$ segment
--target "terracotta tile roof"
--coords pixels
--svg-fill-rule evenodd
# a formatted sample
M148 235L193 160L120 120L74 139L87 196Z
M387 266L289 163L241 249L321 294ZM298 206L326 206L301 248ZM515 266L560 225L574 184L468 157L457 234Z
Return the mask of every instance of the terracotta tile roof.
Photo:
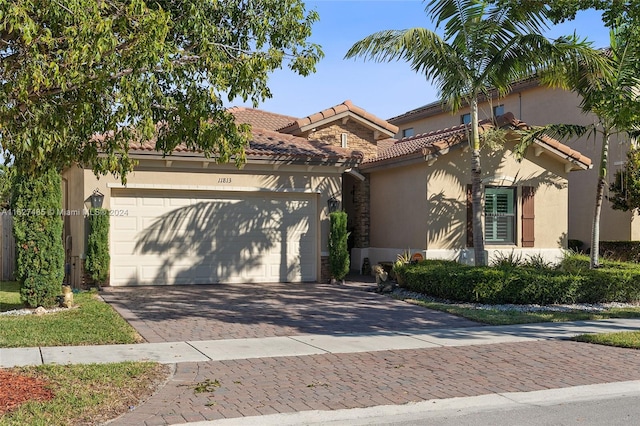
M232 107L227 110L236 117L236 122L241 123L247 123L254 127L270 130L275 130L288 125L296 120L298 118L290 116L269 112L257 109L241 107Z
M379 153L377 157L363 162L362 166L371 166L380 162L392 163L396 160L414 156L424 157L438 153L448 148L467 141L467 132L465 124L454 127L416 135L398 140L393 145ZM587 168L591 166L591 159L552 138L545 136L537 143L557 151L567 157L582 164ZM497 125L502 128L507 127L514 129L525 129L530 128L527 124L515 118L513 114L509 112L497 118ZM491 120L483 120L479 123L481 132L495 126Z
M309 127L319 122L341 114L350 112L364 120L368 121L385 130L391 134L396 134L399 128L353 104L349 99L340 104L303 118L298 119L276 130L285 133L295 133L299 131L304 131Z
M296 136L284 134L271 130L254 127L249 145L245 150L248 159L259 157L268 157L294 159L335 160L349 160L360 162L364 155L360 152L341 148L317 141L312 141ZM144 143L130 143L131 152L156 152L154 140ZM202 152L191 150L184 145L180 145L172 152L177 153L197 153Z
M358 151L354 151L331 145L320 141L308 140L304 138L263 129L255 128L252 132L252 139L249 146L246 150L247 156L258 155L274 156L297 157L322 158L347 159L363 159L363 154Z
M367 163L372 163L401 157L413 154L418 154L422 155L423 149L437 150L454 145L466 139L466 130L464 125L453 127L415 135L398 140L388 148L379 153L377 157L364 162Z
M555 139L545 135L539 141L540 144L546 145L560 152L568 157L585 165L588 167L592 164L592 160L579 152L560 142ZM514 129L520 129L525 130L530 128L530 126L524 122L517 119L515 117L512 113L509 112L497 118L498 124L501 128L506 125L510 126Z
M378 153L380 153L390 148L394 145L397 140L398 139L392 138L389 138L377 141L377 145Z

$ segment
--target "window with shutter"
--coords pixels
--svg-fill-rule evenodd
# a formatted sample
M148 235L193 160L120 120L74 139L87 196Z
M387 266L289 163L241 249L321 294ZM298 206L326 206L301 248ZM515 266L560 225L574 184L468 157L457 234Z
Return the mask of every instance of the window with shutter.
M515 188L495 188L487 187L485 190L485 240L487 244L515 244Z

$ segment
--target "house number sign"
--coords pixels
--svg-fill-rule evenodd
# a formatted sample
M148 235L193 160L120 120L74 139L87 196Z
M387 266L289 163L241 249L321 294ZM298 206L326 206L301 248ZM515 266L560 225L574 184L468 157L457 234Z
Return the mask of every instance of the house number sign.
M227 184L232 183L232 178L230 177L221 177L219 178L218 179L218 184Z

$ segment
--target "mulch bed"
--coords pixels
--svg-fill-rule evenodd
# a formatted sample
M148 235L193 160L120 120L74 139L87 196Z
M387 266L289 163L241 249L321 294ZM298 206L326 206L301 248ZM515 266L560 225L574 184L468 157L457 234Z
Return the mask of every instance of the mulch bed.
M22 404L31 400L46 401L53 399L54 395L47 387L48 383L42 380L9 372L4 370L0 370L0 416L17 408Z

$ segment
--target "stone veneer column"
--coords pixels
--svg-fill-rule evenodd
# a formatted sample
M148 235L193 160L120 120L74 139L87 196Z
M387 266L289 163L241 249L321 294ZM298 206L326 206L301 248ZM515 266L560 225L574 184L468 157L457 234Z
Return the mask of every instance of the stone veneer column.
M331 278L329 259L329 256L321 256L321 264L320 279L322 283L326 283L330 282Z
M368 248L370 244L370 175L367 174L364 181L357 181L355 189L354 200L354 205L355 215L354 222L355 226L354 233L354 246L357 248Z

